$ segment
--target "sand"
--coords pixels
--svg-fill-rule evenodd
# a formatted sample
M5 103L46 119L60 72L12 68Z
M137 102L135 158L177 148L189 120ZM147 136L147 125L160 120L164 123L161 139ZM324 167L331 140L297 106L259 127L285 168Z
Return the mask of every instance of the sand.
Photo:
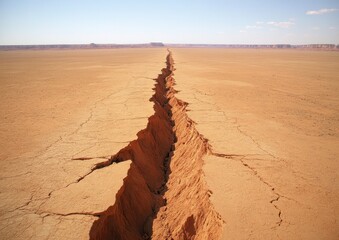
M153 112L149 99L153 92L153 80L164 65L166 51L162 49L120 49L116 50L39 51L7 52L0 52L1 95L0 106L1 125L0 178L0 235L2 239L85 239L89 237L90 228L96 219L95 213L101 212L114 203L116 193L120 188L129 168L130 161L95 172L83 179L91 170L94 164L101 162L134 139L137 132L146 126L148 118ZM71 160L83 157L95 158L87 161Z
M214 205L225 221L223 239L338 239L339 235L338 213L339 207L338 163L339 89L339 54L335 52L323 52L264 50L174 49L177 70L175 76L178 83L179 97L189 102L189 116L196 121L198 130L208 139L214 152L205 159L205 172L207 182L213 193L211 198Z
M0 117L1 141L0 162L2 170L0 174L0 236L5 239L149 239L297 239L338 239L338 201L339 187L337 182L338 126L339 54L334 52L287 50L191 49L174 48L167 58L166 48L152 49L9 51L0 53Z

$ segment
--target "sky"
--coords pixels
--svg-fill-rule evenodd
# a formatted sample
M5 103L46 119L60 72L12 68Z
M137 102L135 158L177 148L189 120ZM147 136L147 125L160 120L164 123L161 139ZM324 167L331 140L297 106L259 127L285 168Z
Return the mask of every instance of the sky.
M118 1L110 0L0 0L0 45L35 44L69 44L110 43L144 43L153 42L207 44L303 44L322 43L339 44L339 0L173 0L169 1L153 0L124 0Z

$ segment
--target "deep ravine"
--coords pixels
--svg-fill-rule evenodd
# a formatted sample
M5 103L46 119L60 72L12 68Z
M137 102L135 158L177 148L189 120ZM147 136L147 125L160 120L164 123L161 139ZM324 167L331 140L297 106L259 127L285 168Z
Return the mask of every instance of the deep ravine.
M222 221L220 216L214 209L209 199L210 193L206 185L202 169L203 163L202 157L210 151L210 147L207 141L196 129L194 123L188 116L186 112L187 103L175 97L174 63L170 50L166 59L166 66L155 80L154 94L150 99L154 104L154 113L148 120L147 127L137 133L137 139L131 142L108 160L97 165L92 169L94 170L127 160L133 160L122 187L117 193L115 203L105 211L101 213L99 218L93 223L90 233L90 239L219 239L222 231Z

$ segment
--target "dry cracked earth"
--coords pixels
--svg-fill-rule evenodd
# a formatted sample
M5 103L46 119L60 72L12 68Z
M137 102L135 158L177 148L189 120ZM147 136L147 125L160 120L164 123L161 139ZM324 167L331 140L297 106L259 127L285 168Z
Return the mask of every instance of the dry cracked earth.
M339 209L338 161L339 81L338 72L339 56L336 52L286 50L197 49L152 49L10 51L0 52L0 118L1 141L0 162L0 239L339 239L338 213Z

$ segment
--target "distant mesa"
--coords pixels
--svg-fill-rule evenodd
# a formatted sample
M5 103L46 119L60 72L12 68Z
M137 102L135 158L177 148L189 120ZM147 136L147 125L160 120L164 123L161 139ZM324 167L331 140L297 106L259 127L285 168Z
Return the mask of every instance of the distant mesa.
M152 42L149 44L153 47L164 47L165 45L161 42Z

